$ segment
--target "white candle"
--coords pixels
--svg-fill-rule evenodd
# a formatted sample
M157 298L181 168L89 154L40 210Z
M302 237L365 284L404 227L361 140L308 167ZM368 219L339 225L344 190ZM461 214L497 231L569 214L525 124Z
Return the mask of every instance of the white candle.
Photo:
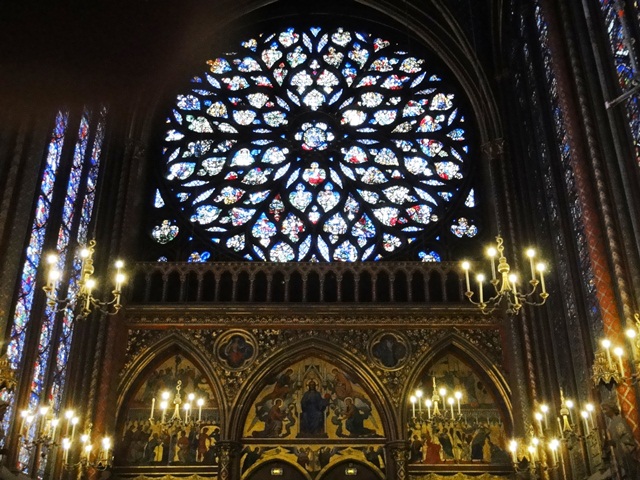
M537 269L540 274L540 281L541 285L542 293L546 293L546 288L544 278L545 265L541 263L537 264Z
M417 390L416 393L417 402L418 408L418 412L421 413L422 411L422 406L421 399L423 395L423 394L422 390Z
M547 414L549 411L548 405L544 404L540 406L540 409L543 415L545 427L546 430L548 428L547 415Z
M198 399L197 403L198 405L198 422L202 421L201 420L202 407L204 404L204 400L202 399Z
M624 366L622 357L624 352L622 348L617 346L614 350L614 352L618 358L618 361L620 369L620 373L621 377L624 377Z
M462 267L465 273L466 291L470 293L470 287L469 270L470 266L469 262L465 261L463 262L462 263Z
M460 391L456 391L455 393L455 397L457 401L458 414L460 415L461 413L461 405L460 401L462 397L462 393Z
M610 353L610 348L611 344L610 340L606 339L603 339L601 343L602 345L605 349L608 365L609 368L613 368L613 365Z
M57 419L52 419L51 424L51 439L55 439L56 430L59 423L59 420Z
M62 444L64 451L64 455L63 459L64 463L68 463L68 455L71 444L71 442L69 438L65 438L62 440Z
M483 282L485 278L483 274L478 274L477 277L479 293L479 300L482 305L483 301Z
M412 416L415 417L416 415L415 408L416 398L415 396L411 396L410 399L410 401L412 405Z
M585 435L588 436L589 436L590 432L589 427L588 417L588 413L586 411L582 411L581 414L584 420L585 431Z
M154 416L155 406L156 400L155 396L153 399L152 397L152 403L150 417L150 418L148 419L153 420Z
M497 252L495 248L491 247L492 248L489 248L487 252L491 260L490 262L491 264L492 280L496 280L495 258Z
M71 442L73 442L75 431L76 426L79 421L80 420L76 417L74 417L71 419L72 427Z
M161 422L163 423L165 422L166 412L168 407L168 403L167 401L163 401L160 403L160 407L162 410Z
M510 442L509 449L510 450L512 455L512 459L513 463L517 463L517 451L518 445L516 441L514 440L513 440Z
M431 419L431 411L432 401L429 399L428 398L425 402L426 408L427 406L428 414L428 418Z
M526 250L526 254L530 261L530 265L531 273L532 280L536 280L534 264L535 250L531 249Z
M563 429L562 424L560 417L557 417L557 420L559 428L559 434L561 437L563 433ZM563 418L565 417L564 415Z
M453 397L449 397L448 400L448 402L450 406L451 413L451 417L453 420L454 416L454 408L453 406L455 402Z
M585 407L587 412L588 412L589 419L591 423L591 427L594 428L595 428L595 424L592 413L594 412L595 408L591 403L587 403Z
M540 433L541 434L543 434L542 420L543 418L542 414L540 412L536 412L534 415L534 416L537 421L539 427Z

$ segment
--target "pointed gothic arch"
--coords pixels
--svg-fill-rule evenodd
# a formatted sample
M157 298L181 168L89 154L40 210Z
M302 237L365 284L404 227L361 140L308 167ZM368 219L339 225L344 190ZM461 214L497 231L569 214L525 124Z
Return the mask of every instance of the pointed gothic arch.
M309 359L317 359L325 362L336 368L357 376L359 382L358 387L371 399L373 406L380 416L382 430L387 440L394 440L400 438L402 427L397 421L393 404L389 401L391 397L382 383L374 374L370 366L354 354L348 352L325 340L314 338L309 338L301 341L281 352L269 360L271 368L258 370L255 374L247 379L246 384L253 387L243 390L235 403L236 408L230 410L228 430L230 437L235 440L242 438L246 422L256 402L269 384L273 382L274 378L289 367Z
M152 455L148 452L132 455L131 438L143 437L147 444L152 444L151 436L161 428L176 437L192 435L195 439L207 428L208 437L218 439L222 434L226 417L226 405L220 384L213 370L211 361L180 335L173 333L151 346L130 364L119 385L116 415L116 434L120 436L116 442L116 462L125 465L142 465L162 462L167 464L178 461L178 448L170 441L174 449L163 458L149 459ZM184 421L168 426L162 421L172 419L174 414L174 397L179 392L182 406L189 401L187 395L191 392L198 400L203 399L203 405L194 407L188 412L181 408L179 412ZM187 451L179 463L200 463L212 465L217 461L212 457L204 459L205 451L199 452L190 443ZM162 409L160 394L164 389L170 393L169 406ZM190 424L186 420L186 414L190 415Z
M409 375L409 379L405 388L404 398L409 398L412 390L420 381L420 376L425 374L427 370L439 360L447 355L452 355L464 363L481 379L488 385L491 395L494 399L504 419L508 431L513 430L513 406L511 402L511 390L505 377L504 373L488 355L477 347L469 340L454 332L451 332L436 343L431 348L422 358L418 360ZM402 413L404 423L408 420L409 409L404 409Z

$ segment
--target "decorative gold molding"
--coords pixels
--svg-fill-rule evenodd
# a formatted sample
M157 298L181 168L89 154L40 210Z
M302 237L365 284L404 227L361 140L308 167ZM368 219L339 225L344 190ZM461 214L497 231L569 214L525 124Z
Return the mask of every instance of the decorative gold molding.
M446 474L430 473L422 475L409 475L409 480L503 480L510 477L510 474L500 475L485 473L480 475L472 474L474 475L457 472L455 475Z

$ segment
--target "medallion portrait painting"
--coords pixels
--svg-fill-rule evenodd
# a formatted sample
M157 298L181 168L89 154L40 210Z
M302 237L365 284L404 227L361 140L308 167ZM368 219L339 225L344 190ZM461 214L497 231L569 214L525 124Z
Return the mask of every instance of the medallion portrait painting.
M220 361L224 363L229 370L241 370L247 368L255 358L257 351L255 338L246 332L240 330L228 332L217 340L214 348Z
M218 409L211 387L202 373L194 364L180 355L175 355L153 369L139 387L129 403L121 438L116 451L116 463L125 466L160 465L213 465L218 463L218 453L216 444L220 437L220 431Z
M409 417L410 453L410 462L427 464L458 463L510 464L510 458L507 446L508 441L499 407L496 403L489 388L470 367L454 355L446 355L424 372L422 384L418 386L423 396L419 399L414 396Z
M324 439L359 438L379 438L383 436L382 423L378 412L369 396L363 389L359 380L352 375L322 359L309 359L290 366L273 376L257 397L245 424L244 438Z

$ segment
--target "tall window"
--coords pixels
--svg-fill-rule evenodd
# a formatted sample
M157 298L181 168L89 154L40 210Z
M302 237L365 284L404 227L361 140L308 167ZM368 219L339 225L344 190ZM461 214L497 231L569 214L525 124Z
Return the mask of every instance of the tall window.
M207 61L208 70L193 77L170 111L163 147L163 180L155 194L156 222L152 227L151 237L169 253L173 245L180 244L188 257L164 256L178 260L205 261L212 246L249 260L283 261L357 261L390 258L416 241L427 248L413 250L414 259L440 260L442 244L477 235L478 229L475 218L476 200L470 181L477 154L469 137L472 128L467 123L466 105L451 84L425 60L386 40L360 31L290 28L242 42L238 52Z
M58 113L47 154L25 259L7 354L13 368L18 370L26 361L25 371L32 371L30 395L25 406L33 411L36 407L46 404L59 411L72 337L73 311L56 312L52 307L39 307L34 302L37 292L43 286L37 284L37 274L42 262L45 245L56 249L60 253L58 267L72 272L66 280L60 284L56 293L61 296L76 293L80 263L74 256L74 245L87 243L88 228L95 200L95 189L98 176L101 148L104 136L106 107L93 112L86 108L81 114L76 130L71 128L71 115L67 110ZM37 353L34 359L24 359L28 338L38 337ZM24 451L19 455L24 467L28 464L29 452ZM5 415L5 431L14 412ZM11 395L4 399L9 401L13 410L15 398ZM39 335L27 335L31 331L37 331ZM33 435L33 429L28 435Z
M608 35L621 94L629 93L640 85L640 71L638 71L638 52L637 37L640 24L640 9L637 1L627 0L623 2L619 0L600 0L600 4L604 17L606 30ZM636 161L640 164L640 91L636 90L635 94L630 95L624 102L633 143L635 148Z

